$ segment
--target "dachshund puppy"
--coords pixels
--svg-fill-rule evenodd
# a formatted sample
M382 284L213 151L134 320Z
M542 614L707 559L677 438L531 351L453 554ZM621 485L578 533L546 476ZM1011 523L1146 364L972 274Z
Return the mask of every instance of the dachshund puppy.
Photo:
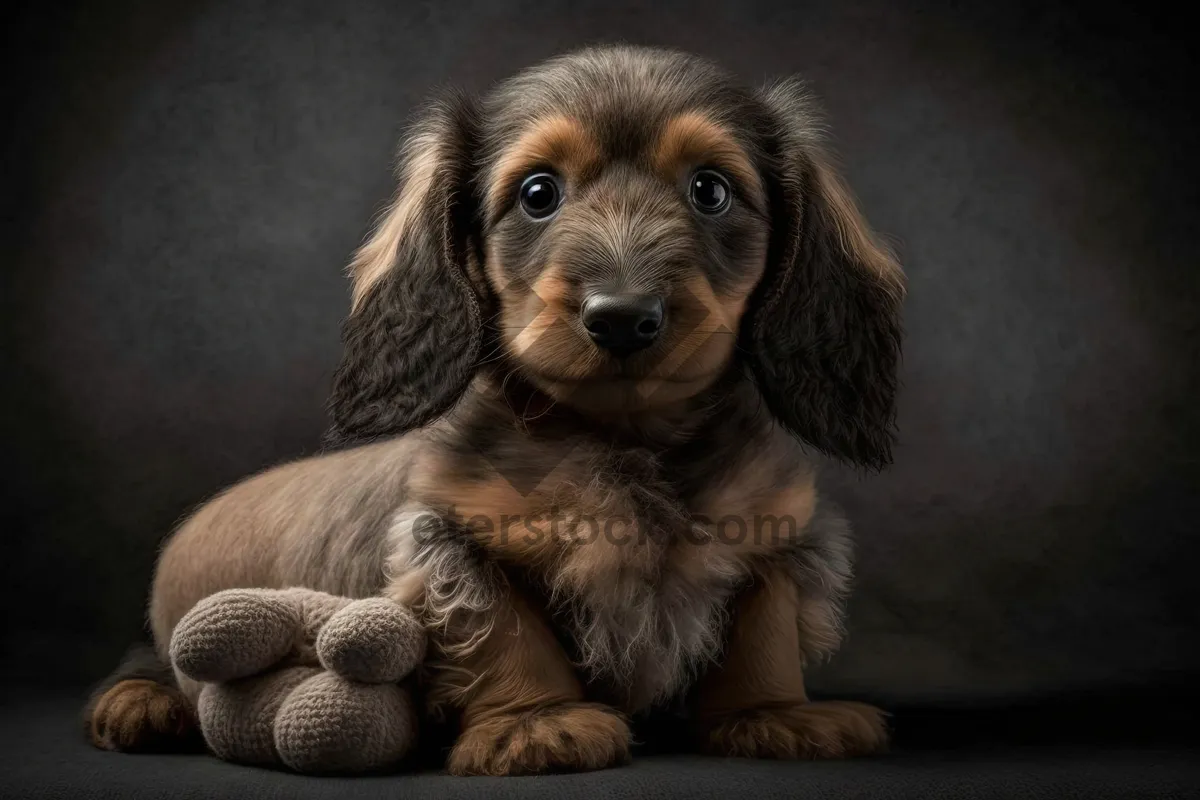
M804 686L805 664L837 647L851 563L846 525L815 492L815 452L873 470L890 463L905 277L870 230L823 152L812 102L796 81L748 90L702 59L671 51L607 46L578 51L522 72L479 100L453 93L430 107L408 137L399 168L400 190L352 264L353 298L331 402L330 453L265 471L203 505L170 539L157 566L149 612L160 663L177 620L199 599L228 587L303 587L352 596L385 595L418 608L432 639L422 684L429 711L458 725L447 765L451 773L504 775L607 767L629 757L631 717L660 706L684 706L698 749L720 755L775 758L841 757L878 751L887 740L878 710L856 703L809 701ZM186 729L197 686L140 671L99 695L89 718L94 741L103 748L134 749Z

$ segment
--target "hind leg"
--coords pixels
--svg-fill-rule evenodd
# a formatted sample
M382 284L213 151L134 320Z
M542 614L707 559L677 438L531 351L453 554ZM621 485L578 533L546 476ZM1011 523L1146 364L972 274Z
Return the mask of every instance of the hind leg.
M97 697L88 718L88 731L91 742L101 749L126 752L151 752L199 750L203 745L193 707L179 689L149 679L134 678L121 680Z
M151 647L137 646L130 651L120 665L93 692L84 710L84 733L94 745L102 749L131 752L142 751L188 751L201 749L203 744L196 721L195 706L175 685L171 668L159 659Z

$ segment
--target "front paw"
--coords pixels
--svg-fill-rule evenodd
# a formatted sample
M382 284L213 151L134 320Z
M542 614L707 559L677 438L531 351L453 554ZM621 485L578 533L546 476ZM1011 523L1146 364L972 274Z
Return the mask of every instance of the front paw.
M874 754L886 749L888 737L882 711L866 704L840 701L806 703L741 711L712 720L702 729L702 748L713 755L752 758L796 759L833 759Z
M496 776L594 770L625 762L629 758L630 730L624 718L615 711L599 704L569 703L531 711L486 717L471 724L461 733L452 750L447 765L450 773L457 775L492 775Z

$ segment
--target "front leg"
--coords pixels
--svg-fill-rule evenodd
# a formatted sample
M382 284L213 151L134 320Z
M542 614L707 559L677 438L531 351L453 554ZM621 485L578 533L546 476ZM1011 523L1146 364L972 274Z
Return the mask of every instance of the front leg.
M394 536L398 548L390 560L393 583L388 596L422 608L434 648L427 672L427 698L433 705L457 711L463 728L449 756L448 769L455 774L503 775L598 769L627 760L631 731L623 716L608 706L585 702L581 680L550 627L544 604L513 585L512 577L521 576L539 590L575 597L620 559L621 549L602 536L581 536L611 519L633 519L629 510L617 501L624 496L595 478L597 452L573 439L529 439L501 420L489 425L484 458L473 439L456 440L457 428L425 453L411 484L413 500L427 511L413 515L439 519L426 533L409 535Z
M623 762L629 758L630 729L622 716L606 705L584 702L583 689L573 668L542 616L520 593L506 587L485 624L479 616L475 623L490 625L485 636L464 653L452 643L444 640L430 671L429 696L461 710L462 729L450 753L447 768L454 775L511 775L600 769ZM451 631L448 635L460 640L479 631Z
M790 759L837 758L874 753L886 748L887 738L882 712L866 704L838 701L810 702L805 691L800 620L811 610L804 607L806 602L823 602L802 597L796 584L782 568L768 566L737 599L727 649L722 664L707 674L697 687L695 714L703 750L723 756Z

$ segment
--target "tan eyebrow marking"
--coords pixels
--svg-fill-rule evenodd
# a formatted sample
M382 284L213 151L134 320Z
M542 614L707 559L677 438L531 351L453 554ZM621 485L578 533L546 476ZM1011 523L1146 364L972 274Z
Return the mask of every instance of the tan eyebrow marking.
M748 156L731 132L699 112L686 112L675 117L666 124L659 136L653 159L656 170L665 178L676 180L681 168L707 164L725 171L757 200L763 198L763 187L760 175Z
M564 116L552 116L538 121L501 155L496 165L488 196L488 218L492 220L503 206L514 183L527 172L540 165L549 165L569 179L579 180L598 166L604 154L595 139L578 120Z

